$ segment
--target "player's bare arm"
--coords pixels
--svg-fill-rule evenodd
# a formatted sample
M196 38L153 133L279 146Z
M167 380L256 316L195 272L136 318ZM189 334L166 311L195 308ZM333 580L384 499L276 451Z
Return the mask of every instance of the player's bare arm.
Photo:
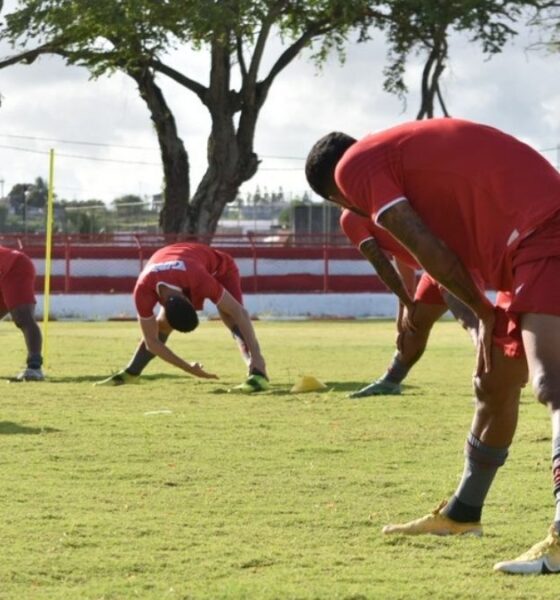
M218 379L217 375L206 372L201 364L196 362L190 363L177 356L172 350L159 340L158 334L159 328L158 323L155 317L151 317L144 319L139 319L140 326L142 331L143 339L147 349L156 356L182 370L196 377L208 379Z
M415 331L414 318L414 302L411 308L404 305L399 301L397 320L397 327L398 333L397 344L398 348L402 351L401 346L401 335L406 330ZM395 258L394 260L395 268L402 280L411 298L414 298L416 289L417 281L416 269L415 269L404 262Z
M442 295L449 309L455 318L469 334L476 346L478 333L478 319L470 308L446 290L442 290Z
M392 292L398 297L400 302L408 308L412 309L413 304L413 300L399 274L386 255L373 238L369 238L360 245L360 250L364 257L371 263L379 277Z
M491 303L474 282L471 276L458 257L445 243L433 234L408 202L404 201L391 206L380 215L379 222L385 228L409 250L425 270L454 295L472 309L479 319L477 375L483 370L489 371L491 364L491 342L494 323L494 310Z
M220 316L226 327L231 330L234 335L239 336L246 347L248 364L250 372L255 369L266 376L266 367L254 329L247 311L227 290L225 290L217 306Z

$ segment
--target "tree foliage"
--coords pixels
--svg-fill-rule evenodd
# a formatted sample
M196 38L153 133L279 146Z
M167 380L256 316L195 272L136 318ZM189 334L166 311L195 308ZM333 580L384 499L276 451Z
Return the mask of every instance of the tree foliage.
M16 214L21 215L29 207L38 208L42 209L46 206L48 194L48 187L46 181L40 177L37 177L34 183L18 183L13 186L7 196L9 203Z
M370 0L169 0L163 2L148 0L95 0L20 0L17 10L6 16L6 25L0 35L18 46L19 53L1 64L6 66L15 62L32 62L39 54L50 53L61 55L69 64L85 66L94 77L120 70L134 79L148 108L158 134L165 180L164 204L161 223L165 231L212 232L225 205L235 200L239 186L253 176L260 163L253 147L258 116L274 80L304 48L313 46L313 57L320 63L332 49L341 52L350 31L357 27L365 28L371 22L370 7L377 3ZM156 79L166 76L196 95L208 110L212 121L208 144L208 168L194 195L190 194L188 156L177 130L174 119ZM208 83L195 80L188 71L178 71L169 60L169 51L186 46L210 51L211 67ZM266 46L277 33L286 42L267 70L262 67ZM236 88L231 85L234 74L240 83Z
M259 116L275 79L306 48L320 65L332 50L342 57L351 33L364 42L380 27L387 33L390 63L385 72L385 90L404 96L407 91L404 80L405 66L411 52L427 53L422 80L422 105L417 116L433 116L435 98L447 114L438 83L448 57L448 36L451 31L466 32L488 55L499 51L515 33L514 24L526 7L540 7L545 0L254 0L42 0L19 0L16 9L6 16L0 38L14 44L15 54L0 63L0 68L17 63L31 63L42 54L57 54L69 64L83 66L95 77L121 71L133 79L148 110L158 138L164 175L164 200L160 223L165 232L213 233L225 206L236 200L240 185L255 175L260 161L253 144ZM211 123L207 147L207 168L195 191L191 195L188 154L159 82L166 77L196 96L209 112ZM173 62L173 51L188 48L207 51L211 61L207 80L197 80L188 66L180 71ZM269 42L279 35L284 43L273 57Z
M390 9L385 18L379 21L387 34L389 45L389 63L385 69L385 90L396 94L404 100L408 91L404 78L406 64L411 54L423 54L425 59L421 83L421 104L416 118L433 117L437 100L444 115L449 116L441 91L439 83L449 57L449 36L453 31L467 35L472 43L479 44L483 52L489 56L501 52L507 42L516 35L518 22L528 18L528 10L539 11L551 3L538 0L394 0L388 4Z

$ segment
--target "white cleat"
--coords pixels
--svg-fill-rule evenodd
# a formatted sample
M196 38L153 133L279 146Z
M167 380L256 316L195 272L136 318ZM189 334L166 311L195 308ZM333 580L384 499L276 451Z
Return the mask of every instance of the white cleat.
M493 570L511 574L537 575L542 574L553 574L560 573L560 540L558 534L552 525L547 536L543 541L536 544L526 552L515 559L508 561L504 561L497 563Z

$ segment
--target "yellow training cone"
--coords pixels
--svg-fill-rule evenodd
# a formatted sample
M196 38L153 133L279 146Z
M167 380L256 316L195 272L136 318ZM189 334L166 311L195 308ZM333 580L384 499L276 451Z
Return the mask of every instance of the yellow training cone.
M306 392L319 391L327 389L327 386L314 377L313 376L305 375L300 378L291 389L291 393L299 393Z

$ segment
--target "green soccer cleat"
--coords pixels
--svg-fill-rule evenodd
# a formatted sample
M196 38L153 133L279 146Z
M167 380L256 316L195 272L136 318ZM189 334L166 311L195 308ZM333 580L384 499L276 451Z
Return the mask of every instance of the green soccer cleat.
M232 388L231 391L244 393L249 394L268 390L270 387L268 380L264 376L258 375L250 375L243 383L239 385Z
M552 525L546 538L532 547L526 552L515 559L508 561L504 561L497 563L493 570L511 574L528 574L532 575L545 574L553 574L560 573L560 540L558 534Z
M468 534L478 536L482 536L482 526L480 522L475 522L465 523L454 521L441 512L443 508L448 504L444 500L436 509L429 514L415 520L402 524L393 524L385 526L381 531L385 534L419 535L428 534L441 536L454 535L463 535Z
M103 380L98 382L94 383L95 386L116 386L134 384L138 384L140 378L138 375L134 375L127 373L124 369Z
M375 381L367 386L349 394L348 398L360 398L379 395L401 395L401 386L400 384L381 379Z

